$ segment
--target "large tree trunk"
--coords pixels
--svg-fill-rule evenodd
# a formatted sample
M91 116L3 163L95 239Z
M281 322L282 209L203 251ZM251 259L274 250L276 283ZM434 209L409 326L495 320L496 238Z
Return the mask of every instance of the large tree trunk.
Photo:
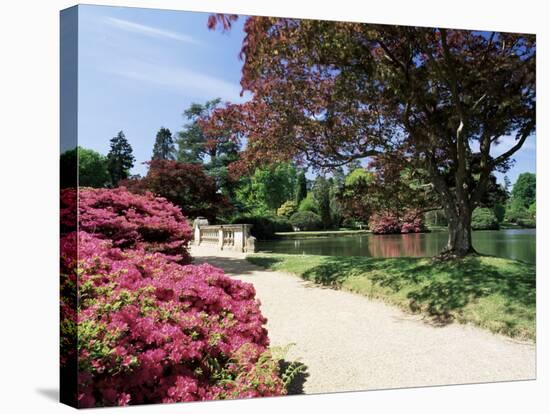
M448 243L442 255L445 256L458 257L462 257L475 252L475 251L472 245L471 232L471 220L472 212L471 208L463 207L464 208L452 209L447 209L448 223Z

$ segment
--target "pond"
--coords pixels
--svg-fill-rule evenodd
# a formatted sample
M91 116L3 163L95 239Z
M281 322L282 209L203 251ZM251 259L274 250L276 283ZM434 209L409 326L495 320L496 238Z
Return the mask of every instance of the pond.
M413 234L381 235L366 234L346 236L335 236L331 237L258 242L258 251L291 254L330 255L339 256L401 257L422 257L435 255L445 247L447 240L447 233L443 231L435 231L430 233ZM535 263L536 253L536 229L507 229L498 231L475 231L472 236L474 248L481 253L528 262Z

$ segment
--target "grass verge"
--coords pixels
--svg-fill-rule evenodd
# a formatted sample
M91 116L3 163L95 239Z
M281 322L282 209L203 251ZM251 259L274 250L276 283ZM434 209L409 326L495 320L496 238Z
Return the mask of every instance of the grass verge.
M452 261L439 261L429 258L382 258L269 254L260 253L248 256L250 262L265 268L293 273L303 278L320 284L350 291L397 306L407 311L427 315L434 323L445 324L452 322L470 323L497 333L524 340L535 340L535 291L536 285L535 266L523 262L487 256L473 256Z

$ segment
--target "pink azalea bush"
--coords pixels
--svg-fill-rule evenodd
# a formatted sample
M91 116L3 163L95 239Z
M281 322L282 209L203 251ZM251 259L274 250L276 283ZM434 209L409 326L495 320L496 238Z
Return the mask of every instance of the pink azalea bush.
M61 327L74 325L76 315L78 372L78 405L84 407L187 401L279 395L285 392L275 362L265 356L269 341L253 286L225 276L221 270L206 264L180 266L159 253L148 253L142 250L122 250L112 246L112 242L100 239L81 231L78 235L79 261L74 260L77 239L74 234L68 234L63 238L62 270L68 281L75 281L78 274L78 316L66 305Z
M418 233L427 231L422 215L414 211L408 211L404 216L401 221L401 233Z
M159 204L152 207L141 204L141 200L123 203L127 195L117 190L102 190L98 195L93 189L79 201L80 220L85 220L84 231L63 233L61 244L61 356L62 376L76 372L77 387L75 399L79 407L158 403L280 395L286 392L279 376L278 365L268 352L269 341L253 286L225 276L221 270L209 265L182 265L174 260L174 250L153 248L151 239L143 236L142 227L154 227L151 223L159 223L172 229L177 215L164 200L145 198ZM120 221L110 212L119 211L130 212L123 204L135 206L130 213L131 220ZM96 222L101 230L91 234L91 222ZM154 221L151 212L158 212L163 220ZM127 234L137 234L138 241L132 243ZM155 210L167 204L167 211ZM101 206L108 211L102 214Z
M147 251L163 253L171 259L183 264L190 262L190 257L187 251L188 244L192 236L192 230L180 209L163 198L155 197L150 193L139 195L131 193L124 188L106 189L80 188L78 192L78 211L79 229L95 235L99 238L112 240L113 246L125 249L143 249ZM75 224L74 213L76 189L62 190L61 199L62 232L75 231L71 226Z
M380 234L417 233L427 231L421 215L413 211L411 211L406 213L401 217L391 212L384 212L371 215L369 222L369 229L375 234Z
M372 215L369 220L369 229L375 234L389 234L400 233L401 227L399 220L397 216L391 213L387 212Z

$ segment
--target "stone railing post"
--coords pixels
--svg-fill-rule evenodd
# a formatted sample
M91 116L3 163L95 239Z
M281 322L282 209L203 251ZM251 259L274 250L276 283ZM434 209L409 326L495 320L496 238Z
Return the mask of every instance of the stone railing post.
M241 224L235 229L234 234L234 244L233 248L235 251L242 252L244 251L244 243L245 239L243 233L243 224Z
M202 236L201 225L207 225L209 224L207 219L199 216L193 222L194 237L194 241L195 245L199 246L201 243Z
M255 252L255 243L256 239L251 234L251 232L252 224L243 224L243 251L246 252L251 252L251 253Z
M221 250L223 250L224 237L223 230L223 226L220 226L219 230L218 231L218 248Z
M199 246L201 242L201 230L199 225L196 225L194 229L194 239L195 245Z

